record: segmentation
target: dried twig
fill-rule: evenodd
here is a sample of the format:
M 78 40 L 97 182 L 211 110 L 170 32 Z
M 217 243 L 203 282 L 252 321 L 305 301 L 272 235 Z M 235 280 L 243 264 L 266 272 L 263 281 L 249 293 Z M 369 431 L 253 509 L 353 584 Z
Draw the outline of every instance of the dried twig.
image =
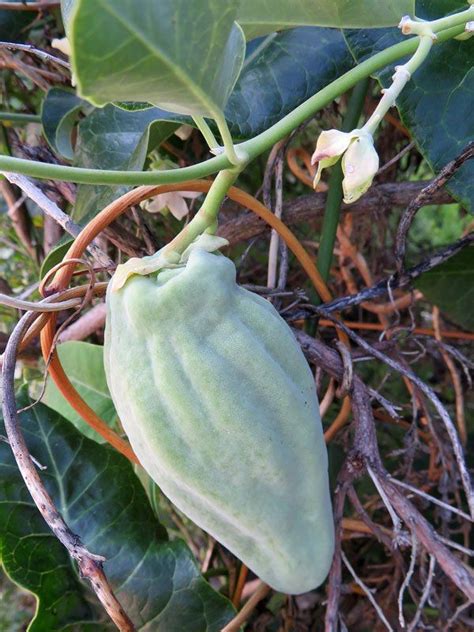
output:
M 418 546 L 418 542 L 415 535 L 412 533 L 412 548 L 409 568 L 406 575 L 399 592 L 398 600 L 399 616 L 399 622 L 402 629 L 406 627 L 405 624 L 405 620 L 403 612 L 403 600 L 405 591 L 409 586 L 415 570 Z
M 24 438 L 20 428 L 16 406 L 14 387 L 14 381 L 16 358 L 20 343 L 28 328 L 32 325 L 38 314 L 33 312 L 27 312 L 19 321 L 10 337 L 4 354 L 3 375 L 3 410 L 5 427 L 13 454 L 26 485 L 39 511 L 55 535 L 68 551 L 71 557 L 77 561 L 82 577 L 87 578 L 98 598 L 111 618 L 120 630 L 126 632 L 132 632 L 135 628 L 116 598 L 109 584 L 102 567 L 103 557 L 91 553 L 82 545 L 79 537 L 71 531 L 57 510 L 51 497 L 46 490 L 40 477 L 32 461 Z
M 388 208 L 405 207 L 429 182 L 406 182 L 386 183 L 373 186 L 361 199 L 350 205 L 342 205 L 342 213 L 349 212 L 354 215 L 375 213 L 379 212 L 381 205 Z M 314 192 L 284 203 L 283 208 L 283 214 L 286 224 L 291 227 L 306 222 L 313 226 L 322 220 L 327 194 L 322 192 Z M 231 245 L 251 239 L 268 231 L 268 226 L 252 213 L 244 212 L 219 225 L 218 234 L 228 239 Z M 435 193 L 429 203 L 434 204 L 440 204 L 452 202 L 452 198 L 449 193 L 441 189 Z
M 343 551 L 341 551 L 341 556 L 344 563 L 352 576 L 354 580 L 364 592 L 373 606 L 376 611 L 378 616 L 385 626 L 389 632 L 394 632 L 394 630 L 386 618 L 382 610 L 374 598 L 370 590 L 362 581 L 358 576 L 345 555 Z
M 223 628 L 221 632 L 238 632 L 244 622 L 245 623 L 256 606 L 269 592 L 271 589 L 266 583 L 261 582 L 258 588 L 235 617 Z
M 419 496 L 430 502 L 439 506 L 450 513 L 454 513 L 460 516 L 464 519 L 470 521 L 468 522 L 473 522 L 473 518 L 469 515 L 455 507 L 444 502 L 430 495 L 423 491 L 404 482 L 392 478 L 391 481 L 400 487 L 406 489 L 414 494 Z
M 335 320 L 323 309 L 318 307 L 314 307 L 315 311 L 334 321 L 339 328 L 350 338 L 372 356 L 388 365 L 392 369 L 409 379 L 433 404 L 443 422 L 451 442 L 471 515 L 474 517 L 474 494 L 470 477 L 464 458 L 462 446 L 453 423 L 449 415 L 439 399 L 432 389 L 428 386 L 410 370 L 404 367 L 398 362 L 375 348 L 339 321 Z
M 474 575 L 444 545 L 429 523 L 405 497 L 392 482 L 382 463 L 375 433 L 375 425 L 370 402 L 371 398 L 367 388 L 358 377 L 354 375 L 351 397 L 354 422 L 354 446 L 347 458 L 345 468 L 352 478 L 360 475 L 368 465 L 375 471 L 393 508 L 426 550 L 435 557 L 440 566 L 446 574 L 463 593 L 470 598 L 474 598 Z M 292 330 L 309 360 L 321 367 L 335 379 L 340 380 L 343 374 L 343 364 L 338 354 L 319 341 L 298 330 Z M 334 628 L 328 627 L 328 619 L 326 619 L 326 631 L 331 632 Z M 334 622 L 337 622 L 337 607 Z M 328 599 L 328 611 L 330 602 Z
M 38 57 L 44 61 L 63 66 L 68 69 L 72 68 L 71 67 L 70 63 L 51 54 L 45 51 L 39 49 L 29 44 L 24 44 L 0 41 L 0 48 L 5 48 L 11 50 L 20 50 L 34 55 Z
M 424 273 L 434 268 L 443 263 L 474 242 L 474 232 L 472 232 L 450 245 L 437 251 L 417 265 L 407 270 L 400 274 L 395 274 L 380 281 L 374 285 L 357 293 L 322 304 L 320 308 L 328 312 L 342 311 L 350 307 L 353 307 L 363 302 L 384 296 L 394 289 L 408 287 L 413 281 Z
M 399 223 L 395 243 L 395 258 L 398 270 L 402 270 L 406 247 L 406 239 L 409 229 L 414 218 L 419 209 L 432 202 L 434 194 L 441 189 L 466 161 L 474 157 L 474 141 L 472 141 L 466 147 L 458 156 L 444 167 L 433 181 L 422 189 L 422 190 L 409 205 L 403 214 Z
M 425 604 L 428 599 L 431 590 L 436 560 L 434 556 L 430 554 L 429 561 L 429 565 L 428 574 L 422 594 L 418 605 L 417 610 L 413 619 L 410 623 L 408 627 L 407 632 L 413 632 L 415 631 L 420 617 Z
M 65 213 L 52 201 L 30 180 L 26 177 L 18 174 L 8 173 L 4 173 L 5 178 L 10 182 L 18 186 L 31 199 L 49 216 L 53 218 L 65 231 L 75 237 L 81 232 L 81 227 L 73 222 L 67 214 Z M 113 261 L 106 255 L 102 251 L 96 244 L 90 244 L 88 248 L 89 252 L 100 265 L 106 268 L 114 267 Z

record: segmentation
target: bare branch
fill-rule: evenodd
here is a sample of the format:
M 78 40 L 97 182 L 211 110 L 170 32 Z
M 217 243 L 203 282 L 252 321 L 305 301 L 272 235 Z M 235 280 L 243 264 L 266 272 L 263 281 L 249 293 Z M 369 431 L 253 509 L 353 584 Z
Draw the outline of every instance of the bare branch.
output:
M 34 55 L 40 58 L 44 61 L 63 66 L 69 70 L 71 67 L 70 63 L 51 54 L 45 51 L 39 49 L 29 44 L 23 44 L 8 42 L 0 41 L 0 48 L 5 48 L 11 50 L 20 50 Z
M 386 618 L 382 610 L 374 598 L 370 590 L 362 581 L 358 576 L 345 555 L 341 550 L 341 556 L 344 563 L 352 576 L 354 580 L 360 587 L 364 592 L 373 606 L 377 613 L 377 614 L 389 632 L 394 632 L 394 630 Z
M 381 208 L 405 207 L 429 182 L 421 182 L 406 182 L 386 183 L 373 186 L 361 199 L 350 205 L 342 205 L 342 212 L 349 212 L 354 215 L 359 214 L 367 214 L 379 212 Z M 305 222 L 314 225 L 322 220 L 327 194 L 320 192 L 300 196 L 296 199 L 285 203 L 283 207 L 283 214 L 286 224 L 291 227 Z M 226 238 L 231 245 L 248 240 L 268 232 L 268 226 L 254 214 L 250 212 L 243 212 L 219 225 L 218 234 Z M 429 204 L 441 204 L 454 201 L 448 192 L 439 189 L 434 195 Z
M 422 190 L 409 205 L 402 216 L 397 231 L 395 243 L 395 258 L 398 270 L 402 270 L 406 247 L 406 239 L 409 229 L 414 218 L 419 209 L 432 202 L 434 195 L 441 189 L 466 161 L 474 157 L 474 141 L 472 141 L 466 147 L 458 156 L 444 167 L 433 181 L 426 186 Z
M 421 598 L 418 605 L 417 610 L 413 619 L 408 627 L 407 632 L 415 632 L 421 613 L 428 598 L 430 593 L 433 579 L 436 560 L 434 556 L 430 554 L 429 563 L 428 576 L 425 584 Z
M 380 281 L 374 285 L 359 292 L 321 305 L 321 308 L 328 312 L 342 311 L 350 307 L 356 306 L 363 302 L 384 296 L 395 289 L 409 287 L 413 281 L 424 273 L 434 268 L 443 263 L 474 242 L 474 231 L 450 245 L 433 253 L 430 257 L 413 267 L 400 274 L 395 274 Z
M 474 517 L 474 494 L 470 477 L 464 458 L 463 451 L 457 432 L 449 415 L 439 399 L 432 389 L 428 386 L 410 370 L 404 367 L 398 362 L 375 348 L 341 322 L 335 319 L 322 308 L 314 307 L 315 311 L 330 319 L 353 340 L 368 353 L 402 375 L 406 377 L 431 401 L 442 420 L 451 442 L 469 507 L 472 516 Z
M 65 231 L 75 237 L 81 232 L 81 227 L 73 222 L 67 214 L 65 213 L 52 201 L 30 180 L 24 176 L 12 173 L 2 173 L 8 181 L 16 185 L 48 215 L 54 219 Z M 106 268 L 114 267 L 113 261 L 106 255 L 102 251 L 98 246 L 92 243 L 88 248 L 89 252 L 100 265 Z
M 82 576 L 89 580 L 94 591 L 107 612 L 118 628 L 124 632 L 133 632 L 135 628 L 113 593 L 102 567 L 103 557 L 91 553 L 82 545 L 79 537 L 71 531 L 57 510 L 52 499 L 48 493 L 33 463 L 20 427 L 17 413 L 14 388 L 14 381 L 16 358 L 21 341 L 23 337 L 38 315 L 33 312 L 27 312 L 20 320 L 11 335 L 4 353 L 3 376 L 3 410 L 5 427 L 10 445 L 21 474 L 30 493 L 39 511 L 55 535 L 68 551 L 71 557 L 77 561 Z
M 354 421 L 354 447 L 346 460 L 347 467 L 351 468 L 355 475 L 360 475 L 368 464 L 374 470 L 392 506 L 406 525 L 428 552 L 434 556 L 445 573 L 462 592 L 470 599 L 474 599 L 474 576 L 470 570 L 446 548 L 429 523 L 405 497 L 392 482 L 381 461 L 375 433 L 375 425 L 370 402 L 371 397 L 366 387 L 358 376 L 354 376 L 351 397 Z M 335 379 L 342 380 L 343 364 L 338 354 L 319 341 L 299 330 L 293 331 L 305 354 L 311 362 L 321 367 Z M 326 630 L 332 632 L 326 620 Z

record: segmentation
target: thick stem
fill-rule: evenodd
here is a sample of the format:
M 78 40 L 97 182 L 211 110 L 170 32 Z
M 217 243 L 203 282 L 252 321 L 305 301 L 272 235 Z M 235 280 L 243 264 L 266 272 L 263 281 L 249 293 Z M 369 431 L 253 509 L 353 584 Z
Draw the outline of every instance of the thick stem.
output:
M 17 124 L 37 123 L 41 123 L 41 116 L 32 114 L 9 112 L 3 111 L 5 112 L 0 112 L 0 121 L 6 121 L 13 122 Z
M 334 167 L 329 182 L 329 187 L 325 209 L 318 256 L 318 268 L 323 279 L 327 282 L 332 259 L 337 229 L 339 223 L 340 213 L 343 196 L 342 185 L 343 175 L 340 160 Z M 348 132 L 357 127 L 357 124 L 361 115 L 369 83 L 368 76 L 355 86 L 348 103 L 347 111 L 342 124 L 342 131 Z
M 217 219 L 220 207 L 229 189 L 234 183 L 241 171 L 238 169 L 220 171 L 213 183 L 199 211 L 192 220 L 165 248 L 166 251 L 182 253 L 197 237 L 205 232 L 215 232 L 217 225 Z

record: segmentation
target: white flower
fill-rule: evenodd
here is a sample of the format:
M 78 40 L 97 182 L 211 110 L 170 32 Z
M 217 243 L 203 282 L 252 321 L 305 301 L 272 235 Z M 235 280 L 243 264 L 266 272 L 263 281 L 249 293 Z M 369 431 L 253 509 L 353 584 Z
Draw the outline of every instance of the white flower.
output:
M 315 189 L 321 178 L 322 170 L 335 164 L 347 149 L 353 138 L 353 132 L 348 133 L 335 130 L 329 130 L 321 133 L 317 141 L 316 148 L 311 159 L 311 165 L 318 163 L 318 168 L 313 181 L 313 187 Z
M 352 141 L 343 156 L 342 161 L 342 168 L 344 175 L 343 184 L 344 202 L 348 204 L 356 201 L 368 190 L 379 167 L 379 158 L 373 144 L 373 139 L 370 134 L 365 133 Z
M 335 164 L 342 157 L 344 203 L 354 202 L 362 196 L 370 186 L 379 166 L 379 158 L 373 144 L 373 136 L 363 129 L 356 129 L 350 132 L 345 132 L 334 130 L 322 132 L 318 139 L 315 151 L 311 161 L 313 165 L 318 163 L 318 168 L 313 183 L 314 189 L 320 181 L 322 170 Z
M 144 209 L 151 213 L 161 213 L 164 215 L 169 211 L 176 219 L 181 220 L 188 214 L 189 210 L 186 202 L 184 198 L 193 199 L 198 197 L 202 194 L 198 192 L 171 192 L 158 195 L 144 204 Z

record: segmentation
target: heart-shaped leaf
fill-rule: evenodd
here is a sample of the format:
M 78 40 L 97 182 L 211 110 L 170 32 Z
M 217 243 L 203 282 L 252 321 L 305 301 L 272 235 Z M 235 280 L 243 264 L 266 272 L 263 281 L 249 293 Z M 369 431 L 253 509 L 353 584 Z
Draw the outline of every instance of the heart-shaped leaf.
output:
M 117 597 L 137 628 L 144 632 L 218 632 L 233 615 L 233 610 L 228 601 L 212 589 L 201 576 L 187 545 L 181 540 L 168 541 L 164 530 L 153 513 L 143 488 L 128 461 L 114 450 L 87 439 L 57 413 L 40 404 L 21 414 L 21 424 L 31 454 L 45 467 L 41 476 L 56 505 L 68 524 L 89 550 L 107 557 L 104 569 Z M 8 575 L 16 582 L 36 595 L 38 599 L 38 609 L 28 631 L 39 632 L 77 629 L 103 631 L 115 628 L 106 620 L 87 583 L 81 581 L 65 549 L 53 535 L 37 510 L 25 486 L 8 445 L 0 442 L 0 545 L 1 561 Z M 20 406 L 27 406 L 30 402 L 24 392 L 17 401 Z M 3 422 L 0 421 L 0 434 L 4 434 Z
M 74 152 L 71 140 L 71 136 L 74 125 L 82 108 L 88 104 L 77 96 L 74 92 L 60 88 L 51 88 L 48 92 L 43 102 L 42 107 L 41 118 L 45 137 L 52 149 L 67 159 L 72 160 L 74 156 Z
M 178 128 L 182 117 L 154 107 L 132 111 L 110 105 L 96 110 L 79 124 L 74 164 L 81 167 L 103 169 L 142 170 L 148 150 L 157 146 Z M 109 203 L 128 190 L 128 187 L 116 187 L 85 185 L 78 186 L 76 202 L 73 213 L 76 222 L 87 216 L 92 217 Z
M 231 0 L 223 3 L 218 0 L 140 0 L 77 0 L 69 13 L 68 35 L 71 42 L 73 67 L 80 95 L 99 106 L 115 101 L 140 101 L 149 102 L 166 110 L 185 114 L 215 117 L 223 108 L 239 74 L 245 51 L 245 40 L 241 29 L 235 22 L 239 1 Z

